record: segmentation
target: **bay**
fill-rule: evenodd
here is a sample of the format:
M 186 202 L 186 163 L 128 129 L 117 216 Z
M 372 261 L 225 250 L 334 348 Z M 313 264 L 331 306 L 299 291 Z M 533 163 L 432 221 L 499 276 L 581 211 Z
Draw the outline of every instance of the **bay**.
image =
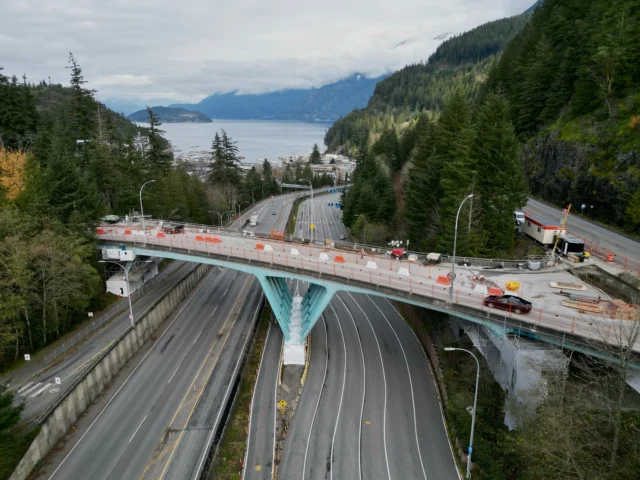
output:
M 245 157 L 244 162 L 260 162 L 266 158 L 273 162 L 277 161 L 279 155 L 294 154 L 309 154 L 314 144 L 318 144 L 320 151 L 324 150 L 324 136 L 330 125 L 329 123 L 312 123 L 279 121 L 225 120 L 213 119 L 213 123 L 165 123 L 159 128 L 164 131 L 165 138 L 170 141 L 176 156 L 186 155 L 190 152 L 209 151 L 216 131 L 220 132 L 222 128 L 237 144 L 241 156 Z M 148 124 L 139 124 L 144 127 Z

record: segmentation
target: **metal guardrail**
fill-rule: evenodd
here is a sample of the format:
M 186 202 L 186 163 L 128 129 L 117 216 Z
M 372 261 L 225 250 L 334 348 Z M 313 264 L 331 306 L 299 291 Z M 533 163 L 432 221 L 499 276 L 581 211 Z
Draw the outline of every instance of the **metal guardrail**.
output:
M 77 345 L 116 316 L 128 309 L 128 302 L 120 302 L 111 308 L 100 317 L 84 327 L 72 337 L 64 342 L 56 349 L 45 356 L 45 365 L 47 366 L 55 362 Z M 132 302 L 138 299 L 151 289 L 158 281 L 159 274 L 137 290 L 131 296 Z

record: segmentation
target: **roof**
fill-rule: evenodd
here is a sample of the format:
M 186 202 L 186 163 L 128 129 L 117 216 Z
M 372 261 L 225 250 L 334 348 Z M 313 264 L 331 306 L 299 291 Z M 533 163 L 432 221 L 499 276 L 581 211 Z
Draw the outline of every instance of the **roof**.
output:
M 535 224 L 543 228 L 557 230 L 561 229 L 560 225 L 560 221 L 553 219 L 549 217 L 525 215 L 525 220 L 530 221 Z M 562 229 L 566 229 L 566 227 L 562 227 Z
M 578 244 L 582 244 L 585 242 L 581 239 L 572 235 L 566 234 L 559 237 L 568 243 Z

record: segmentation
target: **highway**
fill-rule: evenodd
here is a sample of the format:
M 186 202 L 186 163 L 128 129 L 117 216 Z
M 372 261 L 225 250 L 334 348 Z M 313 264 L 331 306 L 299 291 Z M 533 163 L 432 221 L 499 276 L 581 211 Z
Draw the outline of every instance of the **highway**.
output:
M 573 212 L 568 216 L 566 224 L 568 231 L 587 239 L 620 257 L 627 257 L 640 263 L 640 242 L 614 232 L 606 228 L 579 217 L 577 211 Z M 525 209 L 534 215 L 537 215 L 561 221 L 564 216 L 561 210 L 547 205 L 532 199 L 529 199 Z M 574 206 L 573 211 L 577 208 L 579 212 L 579 206 Z
M 302 239 L 309 239 L 310 233 L 309 227 L 313 219 L 316 227 L 316 240 L 321 241 L 328 239 L 339 241 L 342 234 L 346 240 L 349 236 L 346 228 L 341 222 L 341 209 L 336 207 L 335 204 L 340 202 L 341 194 L 327 194 L 313 200 L 313 204 L 310 199 L 303 201 L 299 206 L 294 237 Z
M 360 295 L 338 294 L 311 332 L 311 361 L 306 383 L 287 435 L 278 472 L 278 479 L 322 478 L 457 479 L 458 475 L 442 418 L 435 384 L 425 355 L 416 337 L 396 310 L 386 300 Z
M 230 395 L 230 380 L 239 367 L 239 353 L 248 340 L 251 329 L 251 320 L 257 316 L 263 293 L 254 277 L 228 270 L 221 271 L 213 268 L 169 318 L 157 333 L 154 342 L 148 342 L 120 373 L 114 382 L 78 422 L 62 446 L 40 473 L 40 478 L 81 479 L 125 479 L 140 478 L 145 472 L 149 478 L 191 478 L 204 465 L 206 446 L 220 422 L 222 406 Z
M 16 399 L 25 403 L 21 421 L 27 423 L 34 421 L 42 413 L 63 393 L 66 386 L 72 382 L 88 363 L 129 327 L 130 323 L 128 309 L 114 318 L 80 345 L 69 353 L 58 363 L 16 386 L 17 392 Z M 175 261 L 170 264 L 160 272 L 153 288 L 133 304 L 134 319 L 144 312 L 159 298 L 174 287 L 183 278 L 198 265 Z M 61 379 L 62 385 L 56 385 L 54 380 L 57 376 Z

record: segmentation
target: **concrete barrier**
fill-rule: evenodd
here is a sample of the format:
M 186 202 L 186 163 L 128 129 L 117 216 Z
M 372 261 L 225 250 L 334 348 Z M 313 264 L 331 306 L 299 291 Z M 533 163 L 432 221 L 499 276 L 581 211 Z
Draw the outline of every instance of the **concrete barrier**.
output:
M 10 480 L 26 480 L 35 467 L 55 446 L 110 382 L 175 309 L 211 268 L 203 264 L 198 267 L 152 305 L 145 316 L 138 320 L 134 328 L 130 327 L 104 352 L 69 386 L 63 395 L 44 413 L 40 431 L 12 474 Z

